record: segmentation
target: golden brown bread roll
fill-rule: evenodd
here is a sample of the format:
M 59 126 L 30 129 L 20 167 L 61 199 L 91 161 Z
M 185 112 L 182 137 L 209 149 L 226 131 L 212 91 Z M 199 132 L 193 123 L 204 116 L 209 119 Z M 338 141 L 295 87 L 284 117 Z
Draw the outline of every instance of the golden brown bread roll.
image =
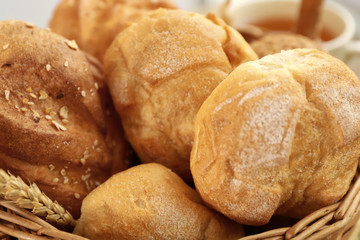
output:
M 81 216 L 75 229 L 74 233 L 93 239 L 121 239 L 125 240 L 168 239 L 200 239 L 217 239 L 221 240 L 232 239 L 238 239 L 244 235 L 242 226 L 209 209 L 202 204 L 199 195 L 182 181 L 183 180 L 169 169 L 157 163 L 151 163 L 137 166 L 115 175 L 93 191 L 84 199 L 81 211 Z
M 52 200 L 56 200 L 75 216 L 79 216 L 81 202 L 85 195 L 110 176 L 112 171 L 119 171 L 128 167 L 128 150 L 119 126 L 119 120 L 113 119 L 115 114 L 111 112 L 111 104 L 106 92 L 99 66 L 89 63 L 88 59 L 77 47 L 75 43 L 46 30 L 41 29 L 25 23 L 16 21 L 0 22 L 0 136 L 0 164 L 1 168 L 32 182 L 36 183 Z
M 51 20 L 49 26 L 53 31 L 70 39 L 74 39 L 78 43 L 80 48 L 88 52 L 101 60 L 106 50 L 119 32 L 120 32 L 133 22 L 138 20 L 141 16 L 150 11 L 161 7 L 166 8 L 176 8 L 172 0 L 101 0 L 62 0 L 57 7 L 54 12 Z
M 256 59 L 256 55 L 240 34 L 213 15 L 204 16 L 179 10 L 169 10 L 161 9 L 153 12 L 124 30 L 113 42 L 104 58 L 104 67 L 113 100 L 118 112 L 121 116 L 125 132 L 130 142 L 143 162 L 156 162 L 161 163 L 170 168 L 188 181 L 192 181 L 189 166 L 190 153 L 193 141 L 193 125 L 195 116 L 202 103 L 215 87 L 240 63 Z
M 213 92 L 204 103 L 198 112 L 195 124 L 195 141 L 191 156 L 191 170 L 197 190 L 206 203 L 230 218 L 244 224 L 259 225 L 267 223 L 274 214 L 280 214 L 296 217 L 301 217 L 322 207 L 339 201 L 347 191 L 355 173 L 360 154 L 360 82 L 352 71 L 341 61 L 325 53 L 315 50 L 298 49 L 267 56 L 260 60 L 242 64 L 229 75 Z
M 93 76 L 96 83 L 94 83 L 95 89 L 97 90 L 100 97 L 104 116 L 106 124 L 105 129 L 102 129 L 109 152 L 112 160 L 111 175 L 115 173 L 119 172 L 127 168 L 131 165 L 135 164 L 136 160 L 133 151 L 131 147 L 124 137 L 124 132 L 121 123 L 121 119 L 117 113 L 110 94 L 108 87 L 105 82 L 102 65 L 97 59 L 90 55 L 84 52 L 88 61 L 90 65 Z M 94 94 L 91 91 L 90 89 L 90 94 Z
M 289 50 L 299 48 L 308 48 L 313 49 L 324 50 L 319 42 L 306 37 L 299 34 L 289 33 L 269 33 L 257 40 L 251 42 L 250 45 L 257 54 L 259 58 L 261 58 L 267 55 L 279 53 L 283 50 Z

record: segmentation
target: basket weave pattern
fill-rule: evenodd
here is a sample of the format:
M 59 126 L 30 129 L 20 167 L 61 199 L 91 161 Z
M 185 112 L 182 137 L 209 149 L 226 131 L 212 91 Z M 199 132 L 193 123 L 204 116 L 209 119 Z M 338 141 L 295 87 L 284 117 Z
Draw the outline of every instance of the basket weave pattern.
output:
M 278 240 L 282 239 L 303 240 L 328 240 L 332 239 L 339 240 L 347 240 L 352 236 L 355 226 L 360 217 L 360 172 L 358 168 L 354 181 L 345 197 L 338 203 L 320 209 L 307 216 L 291 227 L 275 229 L 255 235 L 244 237 L 238 240 Z M 0 200 L 0 240 L 6 239 L 10 240 L 10 236 L 20 239 L 35 240 L 53 239 L 70 240 L 85 240 L 87 239 L 67 232 L 59 230 L 47 222 L 28 211 L 15 205 L 12 201 L 4 200 Z
M 87 239 L 76 235 L 59 230 L 47 222 L 38 217 L 26 210 L 17 206 L 9 201 L 0 200 L 0 239 L 10 239 L 9 236 L 15 237 L 19 239 L 36 240 L 54 239 L 69 240 L 85 240 Z
M 303 240 L 325 240 L 329 239 L 344 240 L 350 239 L 354 230 L 356 224 L 360 217 L 360 164 L 358 170 L 355 176 L 352 184 L 348 192 L 340 202 L 331 205 L 318 210 L 307 216 L 291 227 L 276 229 L 255 235 L 245 237 L 240 240 L 278 240 L 282 239 Z

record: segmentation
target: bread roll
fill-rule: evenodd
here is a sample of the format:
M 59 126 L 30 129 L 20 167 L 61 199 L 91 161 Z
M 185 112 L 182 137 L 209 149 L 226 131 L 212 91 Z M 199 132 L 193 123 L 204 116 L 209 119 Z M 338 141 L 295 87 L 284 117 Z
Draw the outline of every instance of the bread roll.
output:
M 211 239 L 237 239 L 243 236 L 243 230 L 242 226 L 209 209 L 201 204 L 201 200 L 196 191 L 188 186 L 172 171 L 157 163 L 150 163 L 137 166 L 117 174 L 112 177 L 92 192 L 84 199 L 79 220 L 74 232 L 92 239 L 106 239 L 141 240 L 152 239 L 163 240 L 190 239 L 194 240 Z
M 189 166 L 190 153 L 193 142 L 193 125 L 195 116 L 202 103 L 215 87 L 240 63 L 256 59 L 256 55 L 240 34 L 213 15 L 204 16 L 179 10 L 169 10 L 161 9 L 153 12 L 125 30 L 113 41 L 104 59 L 104 67 L 113 100 L 118 112 L 121 116 L 126 135 L 143 162 L 156 162 L 161 163 L 170 168 L 188 181 L 191 181 Z
M 172 0 L 100 0 L 62 0 L 57 7 L 54 12 L 51 20 L 49 26 L 53 31 L 70 39 L 74 39 L 78 43 L 80 48 L 90 53 L 102 61 L 103 56 L 113 40 L 115 36 L 133 22 L 138 20 L 141 16 L 150 11 L 161 7 L 166 8 L 176 8 Z
M 217 87 L 200 108 L 195 123 L 195 141 L 191 156 L 191 170 L 197 190 L 206 203 L 230 218 L 241 223 L 251 225 L 261 225 L 267 223 L 274 214 L 296 217 L 302 217 L 322 207 L 339 201 L 347 191 L 356 171 L 360 154 L 360 83 L 355 74 L 341 61 L 325 53 L 316 50 L 296 49 L 265 57 L 260 60 L 242 64 L 236 69 Z
M 0 164 L 1 168 L 32 182 L 36 183 L 51 199 L 59 202 L 62 206 L 73 214 L 75 218 L 79 216 L 81 203 L 86 194 L 109 177 L 113 171 L 123 170 L 128 167 L 128 147 L 125 142 L 116 115 L 112 109 L 106 91 L 100 67 L 92 58 L 90 64 L 87 57 L 77 47 L 75 43 L 47 30 L 43 30 L 23 22 L 15 21 L 0 22 L 0 137 Z
M 261 58 L 267 55 L 279 53 L 283 50 L 289 50 L 299 48 L 306 48 L 322 50 L 323 52 L 323 49 L 320 43 L 307 37 L 303 36 L 299 34 L 289 33 L 270 33 L 257 40 L 251 42 L 250 45 L 260 58 Z

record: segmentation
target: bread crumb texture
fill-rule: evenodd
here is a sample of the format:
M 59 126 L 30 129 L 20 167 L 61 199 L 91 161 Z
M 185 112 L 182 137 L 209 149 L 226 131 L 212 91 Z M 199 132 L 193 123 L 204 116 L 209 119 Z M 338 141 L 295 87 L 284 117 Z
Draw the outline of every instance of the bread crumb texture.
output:
M 219 83 L 224 80 L 233 69 L 240 63 L 257 59 L 256 55 L 251 48 L 239 34 L 214 15 L 203 16 L 199 14 L 176 10 L 159 9 L 150 13 L 120 33 L 109 48 L 104 58 L 104 68 L 115 105 L 121 117 L 127 137 L 143 162 L 158 162 L 170 168 L 189 182 L 192 182 L 189 166 L 190 153 L 193 142 L 193 127 L 195 116 L 202 103 Z
M 81 94 L 82 90 L 87 92 L 94 88 L 95 83 L 104 81 L 101 71 L 96 81 L 93 72 L 94 66 L 88 61 L 88 57 L 82 52 L 76 50 L 75 43 L 49 31 L 35 27 L 20 21 L 2 21 L 0 25 L 0 95 L 0 130 L 1 134 L 0 143 L 0 165 L 4 170 L 8 170 L 13 174 L 35 183 L 52 199 L 57 201 L 73 214 L 75 218 L 79 217 L 81 201 L 89 192 L 97 186 L 95 182 L 102 182 L 110 176 L 115 161 L 120 171 L 128 167 L 127 147 L 113 109 L 107 109 L 109 96 L 101 89 L 103 96 L 97 90 L 84 98 Z M 88 168 L 92 174 L 83 182 L 80 176 L 89 174 Z M 97 147 L 93 149 L 94 140 L 98 141 Z M 105 115 L 105 111 L 110 111 L 111 115 Z
M 360 83 L 356 76 L 343 62 L 319 50 L 295 49 L 264 57 L 260 60 L 242 64 L 236 69 L 218 86 L 204 103 L 198 113 L 195 124 L 195 141 L 191 156 L 191 169 L 197 189 L 206 203 L 232 219 L 244 224 L 259 225 L 266 224 L 275 213 L 296 217 L 302 217 L 322 207 L 339 201 L 347 191 L 355 173 L 360 153 Z
M 200 239 L 238 239 L 244 235 L 242 226 L 205 207 L 196 191 L 184 183 L 182 179 L 170 170 L 159 164 L 151 163 L 136 166 L 115 175 L 97 188 L 84 199 L 81 211 L 81 216 L 74 232 L 92 239 L 124 239 L 128 240 L 147 239 Z

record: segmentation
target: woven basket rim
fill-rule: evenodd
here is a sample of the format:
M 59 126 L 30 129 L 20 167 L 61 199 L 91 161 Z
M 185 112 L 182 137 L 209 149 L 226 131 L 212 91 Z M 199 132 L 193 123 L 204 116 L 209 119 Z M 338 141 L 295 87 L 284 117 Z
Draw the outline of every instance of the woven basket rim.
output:
M 5 200 L 0 200 L 0 239 L 9 239 L 8 236 L 14 237 L 19 239 L 36 240 L 52 239 L 69 240 L 87 240 L 89 239 L 68 232 L 62 231 L 56 228 L 50 224 L 39 217 L 26 210 L 15 205 L 15 204 Z M 5 208 L 6 210 L 1 210 L 1 208 Z
M 349 239 L 353 229 L 360 217 L 360 162 L 359 160 L 357 171 L 354 177 L 352 184 L 344 197 L 337 203 L 322 208 L 308 215 L 291 227 L 273 229 L 265 232 L 240 238 L 239 240 L 266 240 L 287 239 L 300 240 L 325 239 L 330 235 L 336 235 L 336 239 L 343 240 Z M 10 201 L 0 199 L 0 239 L 10 239 L 9 236 L 15 237 L 21 239 L 37 240 L 50 239 L 73 240 L 87 240 L 89 239 L 67 232 L 61 231 L 37 216 L 26 210 L 17 206 Z
M 331 235 L 336 235 L 337 239 L 344 240 L 349 238 L 354 227 L 360 218 L 360 162 L 359 160 L 357 171 L 354 177 L 353 182 L 345 196 L 338 202 L 329 206 L 324 207 L 306 216 L 291 227 L 280 228 L 253 235 L 243 237 L 238 240 L 258 240 L 283 239 L 287 240 L 291 239 L 296 240 L 307 240 L 324 239 Z

